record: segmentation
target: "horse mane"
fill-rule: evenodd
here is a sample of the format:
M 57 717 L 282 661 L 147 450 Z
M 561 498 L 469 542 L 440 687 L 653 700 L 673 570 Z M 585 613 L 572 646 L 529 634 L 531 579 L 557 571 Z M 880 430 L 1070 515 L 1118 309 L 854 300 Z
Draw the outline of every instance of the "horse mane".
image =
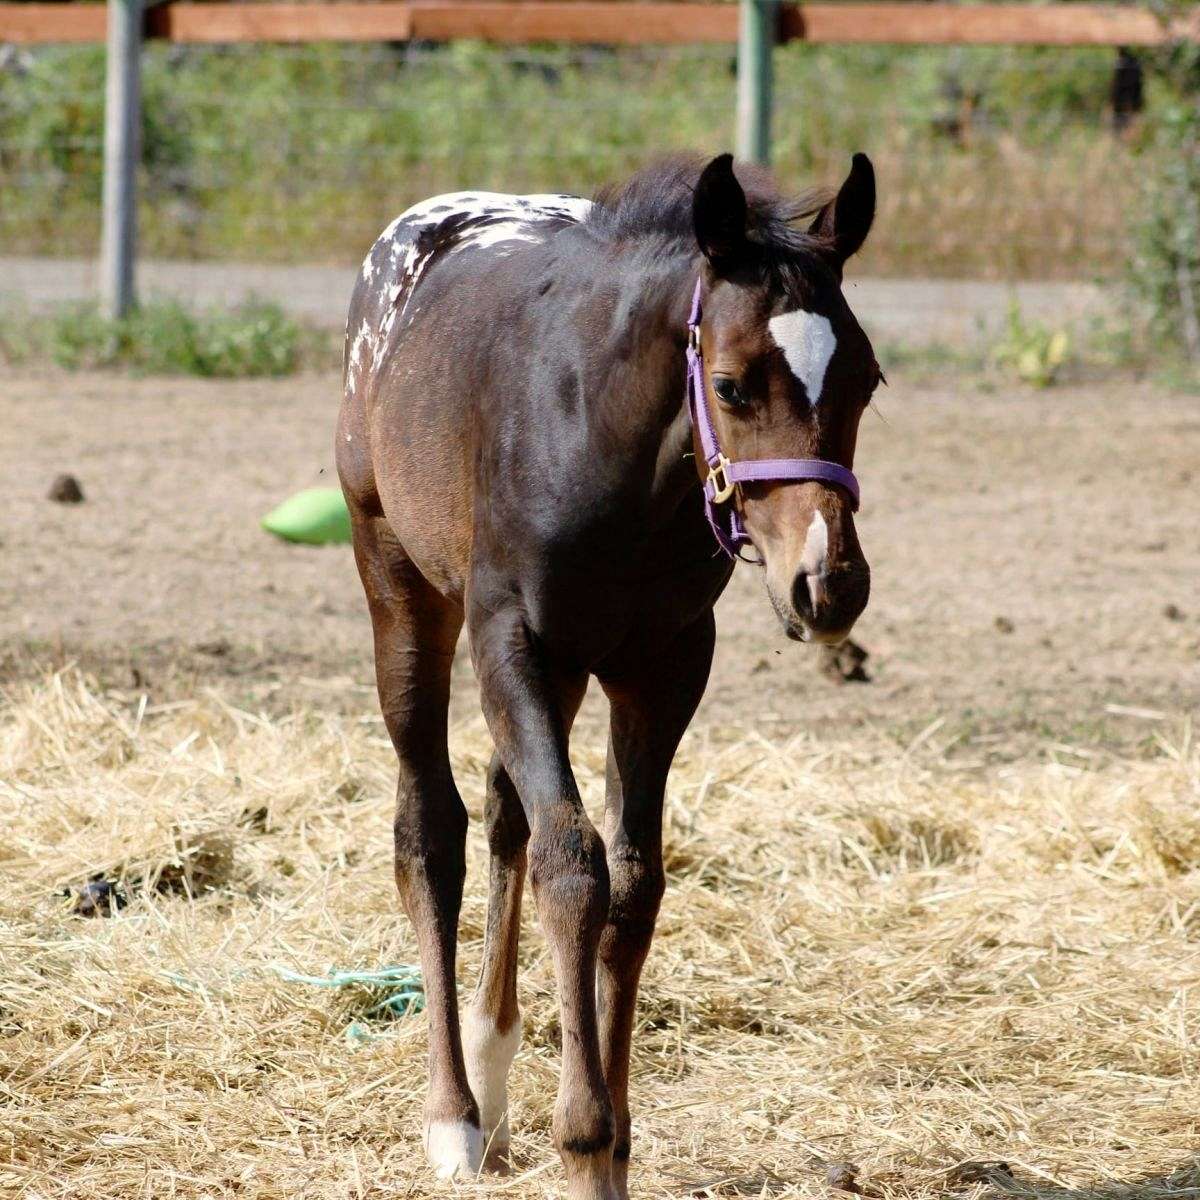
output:
M 603 241 L 642 240 L 669 251 L 684 246 L 694 249 L 693 194 L 706 160 L 696 155 L 677 155 L 653 162 L 621 183 L 600 188 L 585 223 Z M 816 186 L 789 198 L 783 195 L 771 174 L 763 168 L 738 162 L 734 171 L 745 193 L 748 212 L 748 237 L 761 249 L 762 265 L 769 274 L 788 280 L 808 257 L 826 248 L 825 240 L 797 223 L 813 217 L 834 197 L 832 190 Z

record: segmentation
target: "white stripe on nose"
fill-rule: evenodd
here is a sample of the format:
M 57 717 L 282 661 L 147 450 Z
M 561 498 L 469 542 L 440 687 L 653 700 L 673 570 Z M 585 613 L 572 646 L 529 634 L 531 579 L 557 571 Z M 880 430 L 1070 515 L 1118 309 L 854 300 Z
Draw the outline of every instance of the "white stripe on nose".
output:
M 815 609 L 818 602 L 819 576 L 823 575 L 826 569 L 826 559 L 828 548 L 828 530 L 826 522 L 821 512 L 817 509 L 813 514 L 807 533 L 800 564 L 800 569 L 805 572 L 810 599 Z

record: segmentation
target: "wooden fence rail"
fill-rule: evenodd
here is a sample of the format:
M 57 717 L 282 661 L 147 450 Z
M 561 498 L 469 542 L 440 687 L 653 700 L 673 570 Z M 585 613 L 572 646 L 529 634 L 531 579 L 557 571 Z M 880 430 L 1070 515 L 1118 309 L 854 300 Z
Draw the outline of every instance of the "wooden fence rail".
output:
M 620 44 L 735 43 L 738 35 L 738 9 L 735 4 L 643 2 L 639 0 L 386 0 L 380 3 L 293 4 L 165 3 L 147 10 L 145 36 L 180 43 L 447 40 L 469 38 L 501 43 L 549 41 Z M 1087 3 L 959 5 L 948 3 L 779 4 L 778 37 L 779 42 L 967 45 L 1155 45 L 1174 37 L 1200 39 L 1200 11 L 1180 19 L 1168 29 L 1147 10 Z M 0 43 L 102 42 L 105 38 L 105 5 L 0 3 Z

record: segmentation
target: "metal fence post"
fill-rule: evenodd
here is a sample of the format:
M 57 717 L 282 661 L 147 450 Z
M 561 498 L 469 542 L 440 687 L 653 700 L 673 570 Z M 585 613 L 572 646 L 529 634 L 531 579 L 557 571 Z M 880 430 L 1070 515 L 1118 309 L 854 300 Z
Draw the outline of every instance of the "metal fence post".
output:
M 100 273 L 100 295 L 102 308 L 109 317 L 123 317 L 135 302 L 134 270 L 136 247 L 136 172 L 140 156 L 141 112 L 140 74 L 143 27 L 143 0 L 108 0 L 103 202 Z
M 740 0 L 737 76 L 737 120 L 736 141 L 737 157 L 766 165 L 770 158 L 773 60 L 773 48 L 777 39 L 778 0 Z

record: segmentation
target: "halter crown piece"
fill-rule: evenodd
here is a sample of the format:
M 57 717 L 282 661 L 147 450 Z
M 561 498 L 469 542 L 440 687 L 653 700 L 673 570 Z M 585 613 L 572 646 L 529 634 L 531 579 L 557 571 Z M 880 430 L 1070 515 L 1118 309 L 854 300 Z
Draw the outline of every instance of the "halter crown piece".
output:
M 686 394 L 692 420 L 709 470 L 703 485 L 706 515 L 719 545 L 732 557 L 739 557 L 740 547 L 751 543 L 732 500 L 737 484 L 749 482 L 817 481 L 841 486 L 851 497 L 854 512 L 859 508 L 860 487 L 853 472 L 838 463 L 820 459 L 758 459 L 733 462 L 722 453 L 707 402 L 700 335 L 702 282 L 697 278 L 688 322 L 687 371 Z

